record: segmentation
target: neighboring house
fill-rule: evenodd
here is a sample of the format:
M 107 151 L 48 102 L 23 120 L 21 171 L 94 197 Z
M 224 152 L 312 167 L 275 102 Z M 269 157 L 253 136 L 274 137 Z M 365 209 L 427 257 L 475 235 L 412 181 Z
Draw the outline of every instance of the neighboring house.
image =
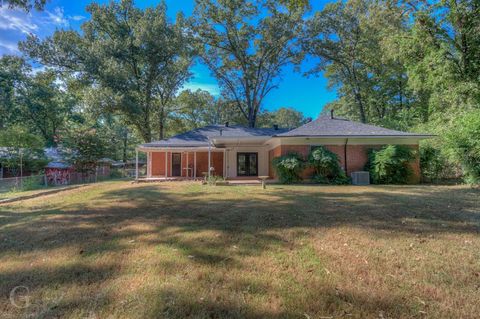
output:
M 295 129 L 263 128 L 251 128 L 239 126 L 219 125 L 211 125 L 193 130 L 164 140 L 143 144 L 138 147 L 138 151 L 147 152 L 147 178 L 164 177 L 184 177 L 197 178 L 208 174 L 208 167 L 212 167 L 210 174 L 222 176 L 228 179 L 252 178 L 258 176 L 268 176 L 276 178 L 272 165 L 273 158 L 295 152 L 307 157 L 312 147 L 322 145 L 338 155 L 341 166 L 349 176 L 353 172 L 363 170 L 368 158 L 368 150 L 390 144 L 407 145 L 414 149 L 418 149 L 419 140 L 431 137 L 430 135 L 402 132 L 333 117 L 333 112 L 328 115 L 322 115 L 316 120 Z M 412 182 L 418 182 L 420 177 L 419 158 L 411 163 L 415 174 Z M 309 177 L 310 173 L 307 169 L 303 175 Z

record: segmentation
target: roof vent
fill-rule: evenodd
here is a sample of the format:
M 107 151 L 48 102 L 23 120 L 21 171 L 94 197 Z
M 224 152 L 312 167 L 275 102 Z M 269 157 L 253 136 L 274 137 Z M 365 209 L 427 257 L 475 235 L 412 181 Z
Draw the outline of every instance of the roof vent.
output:
M 278 124 L 274 124 L 273 127 L 274 130 L 278 130 L 279 129 Z
M 229 121 L 225 122 L 225 127 L 229 127 L 229 122 L 227 122 Z
M 333 119 L 334 119 L 334 111 L 332 108 L 330 111 L 330 118 Z

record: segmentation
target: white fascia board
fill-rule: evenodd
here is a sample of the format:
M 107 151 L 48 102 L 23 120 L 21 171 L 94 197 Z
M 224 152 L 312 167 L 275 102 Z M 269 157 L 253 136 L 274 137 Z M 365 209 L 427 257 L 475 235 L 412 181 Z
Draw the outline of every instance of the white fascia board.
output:
M 145 152 L 165 152 L 163 151 L 172 152 L 182 152 L 189 151 L 187 152 L 202 151 L 208 151 L 208 147 L 140 147 L 136 148 L 140 151 Z M 211 150 L 215 150 L 214 146 Z
M 272 142 L 268 141 L 272 148 L 281 145 L 344 145 L 346 142 L 349 145 L 383 145 L 387 144 L 414 145 L 419 143 L 422 138 L 415 136 L 349 136 L 335 136 L 329 137 L 324 136 L 320 137 L 276 137 Z

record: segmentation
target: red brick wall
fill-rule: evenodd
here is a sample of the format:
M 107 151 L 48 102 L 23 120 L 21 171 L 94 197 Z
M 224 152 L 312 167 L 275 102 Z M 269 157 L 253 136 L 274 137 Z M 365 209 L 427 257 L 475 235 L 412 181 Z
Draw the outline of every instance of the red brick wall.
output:
M 152 164 L 151 167 L 151 175 L 154 176 L 164 176 L 165 174 L 165 152 L 153 152 L 151 155 Z
M 274 170 L 272 162 L 273 158 L 282 156 L 281 149 L 281 148 L 282 147 L 278 146 L 273 149 L 269 151 L 269 175 L 271 178 L 275 178 L 277 177 L 276 174 L 275 170 Z
M 215 167 L 214 174 L 214 175 L 221 176 L 223 176 L 223 152 L 211 152 L 211 166 Z M 202 173 L 204 172 L 208 172 L 208 152 L 197 152 L 197 172 L 196 176 L 199 177 L 203 177 Z M 193 152 L 192 154 L 191 153 L 193 159 Z
M 348 175 L 355 171 L 364 170 L 364 167 L 368 160 L 368 149 L 378 149 L 384 146 L 382 145 L 347 145 L 347 169 Z M 274 157 L 282 156 L 292 152 L 295 152 L 307 158 L 312 146 L 308 145 L 283 145 L 269 151 L 269 156 L 270 164 Z M 336 154 L 339 158 L 341 167 L 345 169 L 345 150 L 344 145 L 325 145 L 325 147 Z M 411 163 L 414 174 L 411 179 L 411 183 L 418 183 L 420 180 L 420 165 L 417 151 L 417 157 L 415 161 Z M 309 168 L 302 173 L 302 178 L 306 179 L 310 178 L 313 173 L 313 169 Z M 272 178 L 276 177 L 272 166 L 270 166 L 269 174 Z M 418 151 L 418 145 L 411 145 L 409 146 Z

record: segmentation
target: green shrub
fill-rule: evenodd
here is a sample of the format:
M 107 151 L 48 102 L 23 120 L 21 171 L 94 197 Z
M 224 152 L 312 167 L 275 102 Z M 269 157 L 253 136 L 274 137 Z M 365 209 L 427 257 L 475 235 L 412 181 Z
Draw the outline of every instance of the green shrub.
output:
M 410 148 L 406 146 L 396 145 L 388 145 L 379 150 L 370 150 L 369 155 L 369 160 L 367 165 L 368 171 L 369 169 L 371 179 L 374 184 L 401 184 L 408 183 L 413 172 L 409 162 L 415 159 L 415 152 Z
M 44 182 L 42 177 L 34 176 L 31 176 L 23 178 L 21 190 L 25 191 L 38 189 L 40 188 L 44 188 L 45 186 Z
M 465 182 L 469 184 L 476 185 L 480 185 L 480 110 L 476 110 L 458 118 L 454 123 L 453 127 L 445 136 L 447 146 L 453 160 L 458 161 L 461 166 Z
M 339 164 L 339 159 L 337 155 L 324 147 L 320 146 L 313 149 L 310 153 L 308 157 L 308 162 L 310 166 L 314 169 L 313 181 L 317 183 L 326 184 L 344 184 L 348 183 L 348 179 L 345 173 L 342 169 Z
M 434 183 L 446 179 L 451 178 L 455 175 L 453 169 L 454 164 L 449 162 L 447 156 L 443 153 L 441 149 L 432 145 L 421 145 L 420 150 L 420 165 L 422 177 L 422 181 L 427 182 Z
M 109 178 L 116 179 L 124 177 L 123 172 L 119 169 L 111 169 Z
M 273 159 L 272 163 L 279 177 L 280 182 L 287 184 L 301 181 L 300 173 L 304 169 L 305 165 L 304 160 L 299 154 L 295 153 L 290 153 L 286 155 L 279 157 Z

